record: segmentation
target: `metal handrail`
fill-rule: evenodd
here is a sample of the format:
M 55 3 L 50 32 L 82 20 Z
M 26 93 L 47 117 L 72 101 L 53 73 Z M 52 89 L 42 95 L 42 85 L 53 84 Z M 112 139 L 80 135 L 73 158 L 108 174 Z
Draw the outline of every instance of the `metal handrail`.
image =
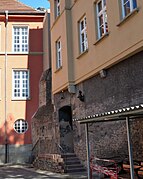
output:
M 66 153 L 62 146 L 60 144 L 56 143 L 55 143 L 60 150 L 61 151 L 64 153 Z
M 34 150 L 40 139 L 39 137 L 36 142 L 32 148 L 32 152 Z

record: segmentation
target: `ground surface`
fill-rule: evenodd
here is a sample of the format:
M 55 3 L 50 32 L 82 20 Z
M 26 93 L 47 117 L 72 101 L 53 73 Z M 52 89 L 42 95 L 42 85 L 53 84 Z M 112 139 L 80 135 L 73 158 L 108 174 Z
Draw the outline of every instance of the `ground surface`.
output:
M 0 166 L 0 179 L 77 179 L 82 178 L 86 179 L 87 178 L 86 175 L 81 173 L 82 174 L 71 175 L 63 174 L 63 175 L 50 172 L 46 171 L 37 170 L 33 168 L 32 168 L 29 166 L 13 165 L 4 165 Z

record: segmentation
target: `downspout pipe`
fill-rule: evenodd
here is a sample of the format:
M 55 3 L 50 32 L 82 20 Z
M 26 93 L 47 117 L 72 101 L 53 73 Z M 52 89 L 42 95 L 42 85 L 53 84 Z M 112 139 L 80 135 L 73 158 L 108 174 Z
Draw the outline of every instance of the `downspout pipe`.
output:
M 7 131 L 7 52 L 8 38 L 8 34 L 7 30 L 8 31 L 7 27 L 8 23 L 8 10 L 6 10 L 5 13 L 5 163 L 8 163 L 8 146 Z

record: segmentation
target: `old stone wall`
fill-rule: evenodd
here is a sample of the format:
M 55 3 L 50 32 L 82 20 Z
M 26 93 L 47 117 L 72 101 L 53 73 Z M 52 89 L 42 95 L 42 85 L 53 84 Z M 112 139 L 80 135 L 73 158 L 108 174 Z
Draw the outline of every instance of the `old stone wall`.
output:
M 57 139 L 58 133 L 56 120 L 55 122 L 54 117 L 54 107 L 51 100 L 51 71 L 49 68 L 47 71 L 43 72 L 43 74 L 41 78 L 39 86 L 40 90 L 39 99 L 39 107 L 34 115 L 32 119 L 32 133 L 33 147 L 32 151 L 34 156 L 35 157 L 40 154 L 53 153 L 57 153 L 58 148 L 57 145 Z
M 117 109 L 125 107 L 132 106 L 142 103 L 143 99 L 143 59 L 143 50 L 135 55 L 130 57 L 127 59 L 107 69 L 106 68 L 107 75 L 104 79 L 98 74 L 91 78 L 76 86 L 76 94 L 71 94 L 67 91 L 54 95 L 54 102 L 57 113 L 57 121 L 58 119 L 58 110 L 63 106 L 69 105 L 72 109 L 72 118 L 78 118 L 85 117 L 89 115 L 93 115 L 96 113 L 100 113 Z M 127 142 L 126 125 L 125 121 L 118 121 L 114 122 L 102 123 L 94 124 L 90 124 L 89 128 L 90 132 L 89 136 L 90 138 L 90 145 L 92 153 L 98 157 L 107 157 L 121 155 L 119 156 L 124 156 L 128 154 L 127 147 Z M 143 134 L 143 124 L 142 119 L 132 119 L 131 124 L 132 138 L 134 150 L 134 157 L 138 158 L 139 156 L 143 156 L 142 148 Z M 74 137 L 74 149 L 77 154 L 81 159 L 86 160 L 85 134 L 85 129 L 84 125 L 77 124 L 79 123 L 74 121 L 73 125 Z M 83 92 L 85 99 L 84 103 L 77 98 L 80 89 Z
M 141 52 L 123 61 L 108 69 L 107 70 L 107 78 L 102 78 L 98 75 L 86 81 L 82 84 L 83 88 L 82 89 L 84 93 L 85 97 L 84 109 L 76 109 L 78 108 L 73 109 L 75 118 L 81 117 L 84 114 L 86 116 L 113 110 L 125 107 L 132 106 L 142 103 L 143 99 L 143 59 L 142 61 L 143 56 L 143 52 Z M 126 125 L 125 121 L 116 121 L 118 122 L 101 123 L 95 124 L 91 124 L 90 129 L 90 135 L 91 149 L 94 154 L 99 157 L 106 157 L 115 156 L 119 155 L 124 156 L 128 154 L 127 147 L 127 142 Z M 134 152 L 134 156 L 137 160 L 137 158 L 143 157 L 142 147 L 143 135 L 143 124 L 142 119 L 135 120 L 135 118 L 131 123 L 132 139 Z M 80 150 L 80 145 L 77 149 L 77 145 L 75 145 L 75 150 Z M 81 134 L 81 140 L 85 141 L 84 140 Z
M 64 173 L 63 160 L 61 157 L 61 155 L 55 154 L 40 154 L 36 159 L 33 164 L 34 164 L 34 167 L 44 170 L 48 170 L 54 172 L 60 173 Z

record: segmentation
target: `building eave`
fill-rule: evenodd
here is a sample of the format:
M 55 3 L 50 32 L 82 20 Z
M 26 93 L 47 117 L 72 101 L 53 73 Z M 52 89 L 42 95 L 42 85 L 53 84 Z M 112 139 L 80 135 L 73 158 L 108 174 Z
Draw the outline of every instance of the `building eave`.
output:
M 8 14 L 11 15 L 40 15 L 44 16 L 45 14 L 45 12 L 39 11 L 8 11 Z M 0 11 L 0 15 L 1 15 L 5 14 L 5 11 Z

